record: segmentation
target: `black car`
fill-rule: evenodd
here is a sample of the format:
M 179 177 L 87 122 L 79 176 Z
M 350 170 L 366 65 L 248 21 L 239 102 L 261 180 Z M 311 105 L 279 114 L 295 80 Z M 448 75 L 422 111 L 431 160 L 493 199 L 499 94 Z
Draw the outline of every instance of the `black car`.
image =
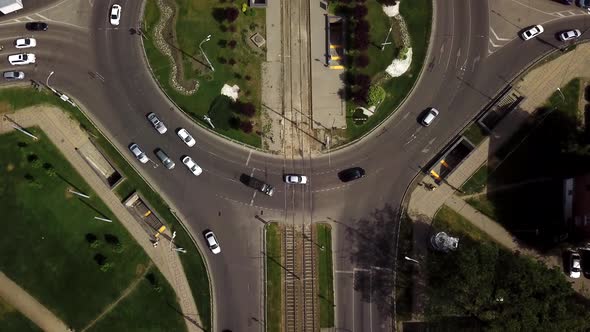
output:
M 365 176 L 365 171 L 363 168 L 357 167 L 353 167 L 355 168 L 351 168 L 340 171 L 338 174 L 339 179 L 343 182 L 347 182 L 351 181 L 356 180 Z
M 38 31 L 46 31 L 48 28 L 48 24 L 43 22 L 30 22 L 25 25 L 27 30 Z
M 584 277 L 590 279 L 590 248 L 581 248 L 577 251 L 580 253 L 581 259 L 581 266 Z

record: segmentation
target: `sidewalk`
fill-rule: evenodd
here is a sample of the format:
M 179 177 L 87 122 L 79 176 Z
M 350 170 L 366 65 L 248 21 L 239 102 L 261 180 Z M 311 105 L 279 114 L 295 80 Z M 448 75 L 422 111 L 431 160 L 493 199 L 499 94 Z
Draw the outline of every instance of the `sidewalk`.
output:
M 68 118 L 68 115 L 57 108 L 36 106 L 7 115 L 13 120 L 23 127 L 39 126 L 54 144 L 58 147 L 69 162 L 93 189 L 111 210 L 117 218 L 135 239 L 162 273 L 176 292 L 181 310 L 186 317 L 193 321 L 185 320 L 188 331 L 202 331 L 200 319 L 197 313 L 197 309 L 183 268 L 177 253 L 170 250 L 167 243 L 163 243 L 155 249 L 144 230 L 111 190 L 105 184 L 75 149 L 89 143 L 88 137 L 80 128 L 78 123 Z M 14 130 L 4 118 L 0 122 L 0 134 L 6 132 Z M 171 238 L 168 230 L 166 235 Z

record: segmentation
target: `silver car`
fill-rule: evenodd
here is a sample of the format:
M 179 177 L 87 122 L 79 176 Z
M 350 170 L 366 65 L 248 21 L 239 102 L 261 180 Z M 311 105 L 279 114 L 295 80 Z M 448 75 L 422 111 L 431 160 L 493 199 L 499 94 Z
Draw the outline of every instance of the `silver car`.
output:
M 156 114 L 152 112 L 147 115 L 147 119 L 151 122 L 155 129 L 161 134 L 163 134 L 167 132 L 167 128 L 162 121 L 158 118 Z
M 576 39 L 581 36 L 581 34 L 580 30 L 574 29 L 575 30 L 571 30 L 565 31 L 559 34 L 559 39 L 562 41 L 567 41 Z
M 431 125 L 431 124 L 439 114 L 439 112 L 438 110 L 434 108 L 430 108 L 427 113 L 422 120 L 422 125 L 426 126 L 427 127 Z
M 20 80 L 24 79 L 25 76 L 24 72 L 20 71 L 6 71 L 4 72 L 3 73 L 3 78 L 7 80 Z

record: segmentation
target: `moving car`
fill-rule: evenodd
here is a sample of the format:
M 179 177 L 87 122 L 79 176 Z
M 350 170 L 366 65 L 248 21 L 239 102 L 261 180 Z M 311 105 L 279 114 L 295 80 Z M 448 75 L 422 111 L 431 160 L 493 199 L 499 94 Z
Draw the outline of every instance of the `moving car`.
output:
M 306 184 L 308 180 L 308 179 L 306 176 L 297 174 L 286 174 L 285 173 L 284 178 L 285 183 L 290 184 Z
M 181 160 L 186 167 L 196 176 L 198 176 L 202 173 L 202 169 L 196 164 L 192 158 L 188 156 L 184 156 Z
M 355 168 L 351 168 L 340 171 L 338 174 L 339 179 L 343 182 L 348 182 L 359 179 L 365 176 L 365 171 L 363 168 L 357 167 L 353 167 Z
M 130 150 L 133 154 L 140 162 L 144 164 L 148 162 L 149 159 L 148 158 L 144 152 L 142 151 L 138 145 L 139 144 L 132 143 L 129 147 Z
M 263 181 L 248 175 L 244 174 L 243 173 L 240 177 L 240 181 L 248 186 L 257 190 L 269 196 L 272 196 L 274 192 L 274 187 L 267 183 Z
M 576 39 L 581 36 L 581 34 L 580 30 L 576 29 L 571 30 L 565 31 L 559 34 L 559 39 L 562 41 L 567 41 Z
M 521 33 L 521 37 L 526 41 L 538 36 L 539 35 L 544 32 L 544 28 L 540 25 L 536 25 L 531 27 L 530 27 L 525 30 Z
M 570 256 L 570 272 L 569 276 L 572 278 L 579 278 L 581 273 L 581 259 L 580 255 L 576 252 L 572 252 Z
M 193 137 L 189 134 L 187 130 L 183 128 L 180 128 L 177 132 L 177 134 L 180 138 L 186 145 L 190 147 L 194 146 L 196 142 Z
M 111 7 L 110 16 L 110 24 L 116 26 L 117 26 L 120 24 L 121 12 L 121 6 L 117 4 L 115 4 Z
M 20 38 L 15 41 L 15 47 L 18 49 L 27 48 L 31 48 L 36 46 L 36 39 L 32 38 Z
M 147 119 L 151 122 L 155 129 L 161 134 L 163 134 L 167 132 L 167 128 L 164 124 L 157 116 L 155 113 L 152 112 L 147 115 Z
M 35 63 L 36 58 L 34 54 L 28 53 L 23 53 L 19 54 L 9 55 L 8 59 L 11 65 L 24 65 L 31 64 Z
M 27 30 L 36 31 L 47 31 L 48 29 L 48 24 L 44 22 L 30 22 L 25 24 L 25 26 Z
M 156 155 L 167 169 L 171 170 L 172 169 L 175 167 L 175 164 L 162 149 L 157 149 L 156 151 Z
M 212 252 L 214 254 L 219 254 L 221 251 L 219 243 L 216 238 L 213 232 L 211 231 L 207 231 L 204 235 L 205 238 L 207 242 L 209 248 Z
M 422 124 L 423 125 L 427 127 L 432 123 L 439 114 L 439 112 L 438 110 L 434 108 L 430 108 L 426 114 L 423 118 L 421 122 Z
M 3 78 L 7 80 L 19 80 L 24 79 L 25 75 L 24 72 L 20 71 L 6 71 L 4 72 L 3 73 Z

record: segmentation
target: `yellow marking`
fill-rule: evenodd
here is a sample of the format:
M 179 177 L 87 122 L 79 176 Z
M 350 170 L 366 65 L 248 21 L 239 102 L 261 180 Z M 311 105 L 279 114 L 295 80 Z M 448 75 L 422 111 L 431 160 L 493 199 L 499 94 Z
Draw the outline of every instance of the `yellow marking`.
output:
M 430 172 L 433 177 L 438 180 L 441 180 L 441 177 L 433 170 Z
M 328 68 L 333 69 L 343 70 L 345 67 L 341 65 L 334 65 L 336 66 L 331 66 Z
M 342 58 L 339 56 L 333 56 L 332 55 L 331 60 L 339 60 Z
M 330 48 L 332 49 L 339 48 L 343 47 L 340 45 L 336 45 L 330 44 Z
M 166 229 L 166 227 L 165 226 L 161 226 L 158 230 L 158 234 L 161 233 L 163 233 Z
M 441 160 L 441 162 L 440 163 L 444 166 L 448 168 L 450 168 L 450 167 L 446 162 L 445 160 Z
M 152 213 L 151 210 L 149 210 L 144 214 L 144 218 L 148 216 Z

